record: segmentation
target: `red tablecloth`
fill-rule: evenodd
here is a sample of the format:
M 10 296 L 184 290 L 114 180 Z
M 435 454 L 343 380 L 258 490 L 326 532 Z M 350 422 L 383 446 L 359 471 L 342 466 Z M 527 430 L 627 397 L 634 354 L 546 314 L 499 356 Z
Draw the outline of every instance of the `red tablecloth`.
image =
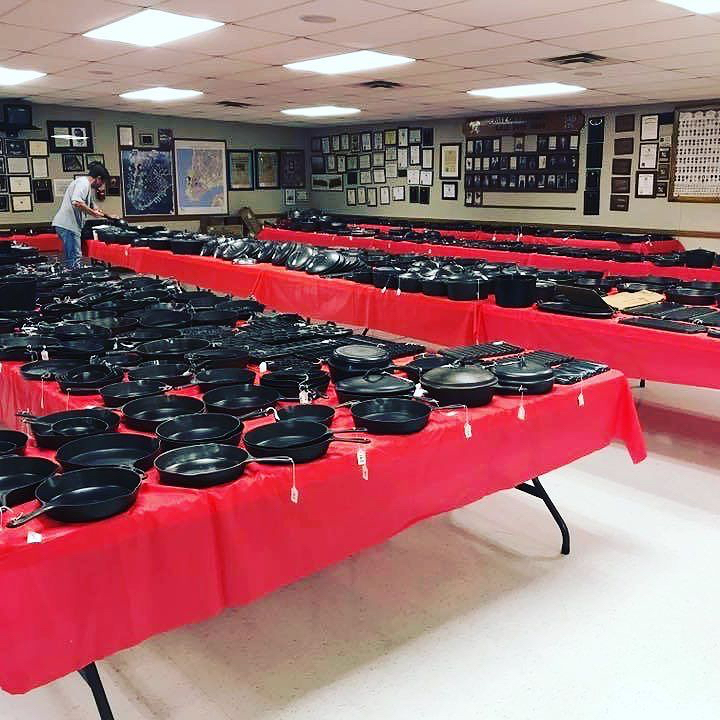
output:
M 363 480 L 355 455 L 357 445 L 333 444 L 327 458 L 297 468 L 298 505 L 290 502 L 291 469 L 251 464 L 242 479 L 232 484 L 204 491 L 159 486 L 152 470 L 134 507 L 127 513 L 96 524 L 64 525 L 41 517 L 23 528 L 0 531 L 0 571 L 4 586 L 0 601 L 7 652 L 0 654 L 0 686 L 10 693 L 22 693 L 161 632 L 210 617 L 231 606 L 247 603 L 390 537 L 424 518 L 466 505 L 482 497 L 550 471 L 620 439 L 636 463 L 646 454 L 632 396 L 624 376 L 614 371 L 590 380 L 583 385 L 584 407 L 578 403 L 578 387 L 557 387 L 551 394 L 525 399 L 526 419 L 518 420 L 519 399 L 499 396 L 488 406 L 471 411 L 472 437 L 467 439 L 463 431 L 464 412 L 451 417 L 436 411 L 425 431 L 412 436 L 374 437 L 366 448 L 369 477 Z M 17 363 L 5 363 L 0 378 L 0 420 L 11 425 L 16 407 L 45 413 L 66 408 L 69 401 L 52 382 L 41 393 L 39 384 L 23 380 Z M 70 408 L 97 404 L 98 396 L 69 399 Z M 353 426 L 347 409 L 339 409 L 336 424 L 340 428 Z M 42 533 L 41 543 L 27 544 L 28 529 Z
M 11 236 L 11 240 L 20 243 L 26 244 L 36 248 L 39 252 L 59 252 L 61 249 L 61 241 L 55 232 L 51 233 L 44 233 L 33 235 L 18 234 Z
M 339 247 L 357 247 L 382 250 L 395 254 L 417 253 L 438 257 L 446 256 L 483 259 L 492 262 L 508 262 L 555 270 L 595 270 L 611 275 L 637 276 L 658 275 L 673 277 L 686 281 L 695 280 L 720 282 L 720 267 L 705 269 L 696 269 L 684 267 L 660 267 L 648 262 L 621 263 L 614 261 L 567 257 L 537 253 L 514 252 L 410 242 L 386 240 L 364 237 L 358 237 L 294 231 L 275 228 L 264 228 L 259 235 L 260 239 L 304 243 L 318 246 Z

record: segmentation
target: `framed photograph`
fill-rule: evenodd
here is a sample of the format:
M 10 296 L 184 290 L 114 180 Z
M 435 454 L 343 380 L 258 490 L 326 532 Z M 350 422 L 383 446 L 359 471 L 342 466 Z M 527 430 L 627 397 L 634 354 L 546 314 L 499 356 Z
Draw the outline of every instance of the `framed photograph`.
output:
M 28 154 L 28 147 L 25 140 L 7 138 L 5 141 L 5 152 L 8 157 L 26 157 Z
M 670 167 L 668 163 L 662 163 L 658 165 L 658 181 L 665 181 L 669 180 L 669 169 Z
M 656 194 L 657 172 L 643 171 L 641 170 L 636 172 L 635 193 L 635 198 L 654 198 Z
M 0 195 L 0 212 L 9 212 L 10 208 L 10 200 L 9 196 L 5 194 L 6 195 Z
M 177 214 L 182 215 L 226 215 L 228 210 L 227 154 L 225 141 L 175 138 L 173 145 L 173 152 Z M 167 157 L 167 151 L 154 151 L 150 150 L 146 152 L 157 152 L 157 156 Z M 277 153 L 274 167 L 277 172 Z
M 48 120 L 47 123 L 50 152 L 75 152 L 80 153 L 87 152 L 94 153 L 94 148 L 91 123 L 80 121 L 52 121 Z
M 408 147 L 398 147 L 397 152 L 397 165 L 399 170 L 406 170 L 409 164 L 409 151 Z
M 421 145 L 414 144 L 409 147 L 410 152 L 409 157 L 409 165 L 420 165 L 421 161 Z
M 405 201 L 405 186 L 403 185 L 392 186 L 392 201 Z
M 278 189 L 280 185 L 279 167 L 280 157 L 279 151 L 259 149 L 255 151 L 255 173 L 256 181 L 255 185 L 257 189 Z
M 326 164 L 326 172 L 334 172 L 337 170 L 336 155 L 332 154 L 328 154 L 330 155 L 325 156 Z
M 632 165 L 632 160 L 624 158 L 614 158 L 612 162 L 612 175 L 631 175 Z
M 372 181 L 372 172 L 369 170 L 362 170 L 359 174 L 359 178 L 360 184 L 365 185 L 369 185 Z
M 640 146 L 639 169 L 643 169 L 652 170 L 657 169 L 658 151 L 658 143 L 641 143 Z
M 634 138 L 629 137 L 627 138 L 616 138 L 614 141 L 614 155 L 632 155 L 634 152 Z
M 390 188 L 387 186 L 383 186 L 379 188 L 379 199 L 380 205 L 390 205 Z
M 28 145 L 28 154 L 32 157 L 48 157 L 48 143 L 45 139 L 37 140 L 31 140 L 33 139 L 27 141 Z
M 376 207 L 378 204 L 378 199 L 377 188 L 373 187 L 367 188 L 367 205 L 370 207 Z
M 421 169 L 419 175 L 419 184 L 423 186 L 431 186 L 433 182 L 433 174 L 432 170 Z
M 384 131 L 384 142 L 385 146 L 392 145 L 397 145 L 397 131 L 394 129 L 389 129 Z
M 629 195 L 610 195 L 610 211 L 616 211 L 627 212 L 629 209 Z
M 381 151 L 377 152 L 377 151 L 372 153 L 372 167 L 380 167 L 384 166 L 385 160 L 385 153 Z
M 366 153 L 359 155 L 359 169 L 361 170 L 370 168 L 372 164 L 371 157 L 371 153 Z
M 332 152 L 339 152 L 340 150 L 340 136 L 338 135 L 335 135 L 331 136 L 331 146 Z
M 321 175 L 313 175 L 311 179 L 311 186 L 312 190 L 334 192 L 343 192 L 343 175 L 337 174 L 323 174 Z M 298 197 L 298 191 L 296 191 L 296 200 Z
M 139 130 L 137 134 L 138 138 L 138 147 L 156 147 L 156 140 L 154 131 L 148 130 Z
M 31 157 L 32 173 L 33 177 L 40 179 L 49 177 L 48 168 L 48 162 L 47 157 Z
M 322 155 L 311 155 L 311 173 L 316 174 L 320 174 L 325 172 L 325 157 Z
M 358 205 L 366 205 L 367 201 L 367 189 L 363 186 L 357 187 L 357 201 Z
M 656 197 L 661 198 L 667 198 L 668 194 L 668 182 L 666 181 L 657 183 L 656 193 Z
M 322 153 L 322 145 L 320 137 L 312 137 L 311 140 L 311 153 Z
M 340 174 L 346 172 L 346 155 L 336 155 L 336 162 L 337 170 Z
M 357 190 L 353 188 L 346 190 L 346 204 L 349 206 L 357 206 Z
M 32 212 L 33 208 L 32 199 L 31 195 L 12 195 L 11 198 L 12 212 L 20 213 L 21 212 Z
M 90 153 L 85 155 L 86 166 L 89 166 L 91 163 L 96 162 L 105 165 L 105 161 L 104 154 L 100 153 Z
M 423 148 L 421 155 L 421 167 L 424 169 L 433 169 L 433 159 L 434 153 L 432 147 L 428 148 Z
M 383 139 L 383 135 L 382 131 L 375 131 L 372 135 L 373 146 L 373 150 L 382 150 L 384 146 Z
M 422 141 L 422 128 L 410 128 L 408 136 L 408 144 L 420 144 Z
M 10 176 L 9 181 L 10 193 L 31 193 L 31 184 L 29 176 Z
M 351 134 L 350 139 L 350 151 L 356 153 L 360 152 L 361 147 L 360 138 L 360 134 Z
M 32 190 L 34 202 L 37 204 L 42 203 L 54 203 L 54 198 L 52 186 L 52 181 L 49 179 L 34 179 L 32 182 Z
M 106 189 L 106 194 L 109 196 L 121 196 L 121 177 L 117 176 L 111 175 L 107 184 Z
M 340 135 L 340 150 L 344 152 L 349 151 L 350 147 L 350 137 L 349 133 L 344 133 Z
M 283 188 L 304 188 L 306 184 L 305 161 L 305 150 L 284 150 L 280 151 L 280 183 Z
M 119 148 L 130 148 L 134 146 L 134 131 L 133 126 L 127 125 L 117 125 L 118 143 Z
M 640 142 L 649 141 L 657 141 L 659 137 L 659 115 L 657 114 L 641 115 L 640 132 Z
M 423 147 L 432 147 L 434 144 L 434 128 L 422 128 L 421 135 L 421 143 Z
M 287 188 L 283 190 L 284 200 L 284 204 L 287 206 L 294 206 L 296 203 L 296 190 L 293 188 Z
M 631 192 L 630 181 L 630 177 L 625 177 L 622 176 L 618 177 L 612 177 L 611 182 L 611 193 L 616 194 L 623 194 Z
M 389 162 L 391 163 L 386 163 L 385 168 L 385 174 L 388 179 L 393 179 L 398 177 L 398 166 L 396 162 Z
M 458 182 L 442 182 L 442 200 L 458 200 Z
M 328 154 L 331 152 L 330 141 L 330 136 L 325 136 L 321 138 L 321 150 L 323 154 Z
M 440 160 L 440 179 L 460 179 L 461 157 L 461 143 L 453 143 L 451 144 L 440 144 L 440 151 L 441 155 Z
M 84 171 L 84 160 L 83 156 L 79 154 L 63 153 L 62 156 L 62 166 L 63 172 L 74 173 Z
M 167 128 L 159 128 L 157 131 L 157 146 L 159 150 L 170 151 L 173 149 L 174 139 L 174 133 L 173 129 Z
M 349 187 L 349 185 L 358 185 L 358 175 L 357 171 L 351 171 L 346 173 L 346 183 Z
M 374 168 L 372 172 L 373 174 L 373 182 L 377 184 L 382 184 L 386 182 L 386 176 L 385 167 L 379 168 Z
M 357 170 L 358 168 L 358 155 L 347 155 L 346 158 L 346 167 L 348 171 Z
M 0 193 L 9 193 L 9 177 L 5 175 L 0 175 Z
M 615 116 L 615 133 L 634 132 L 635 128 L 635 114 L 625 114 Z
M 9 174 L 30 174 L 29 165 L 27 157 L 7 157 L 7 170 Z
M 252 162 L 253 154 L 251 150 L 231 150 L 227 150 L 228 178 L 228 186 L 229 190 L 253 190 L 253 173 Z
M 172 152 L 152 149 L 122 148 L 120 152 L 120 163 L 121 175 L 120 184 L 123 212 L 127 216 L 139 217 L 157 215 L 166 216 L 175 214 L 175 200 Z M 183 182 L 189 184 L 190 178 L 183 177 Z M 191 185 L 184 193 L 193 190 Z M 152 183 L 148 184 L 147 178 L 152 178 Z M 55 194 L 59 195 L 56 187 Z
M 386 146 L 385 153 L 385 162 L 396 162 L 398 154 L 398 149 L 396 145 Z
M 409 143 L 409 129 L 406 127 L 398 128 L 397 135 L 397 145 L 401 147 L 407 147 Z
M 365 133 L 361 133 L 361 150 L 364 152 L 370 152 L 372 149 L 372 138 L 371 133 L 367 132 L 363 132 Z

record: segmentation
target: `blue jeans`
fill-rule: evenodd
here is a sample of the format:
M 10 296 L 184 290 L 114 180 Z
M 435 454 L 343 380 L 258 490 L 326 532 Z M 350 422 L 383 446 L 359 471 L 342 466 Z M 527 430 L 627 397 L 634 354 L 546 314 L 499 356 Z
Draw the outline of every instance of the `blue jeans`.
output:
M 81 242 L 80 235 L 73 232 L 67 229 L 59 227 L 54 227 L 62 242 L 64 254 L 64 263 L 68 268 L 73 269 L 78 266 L 81 256 Z

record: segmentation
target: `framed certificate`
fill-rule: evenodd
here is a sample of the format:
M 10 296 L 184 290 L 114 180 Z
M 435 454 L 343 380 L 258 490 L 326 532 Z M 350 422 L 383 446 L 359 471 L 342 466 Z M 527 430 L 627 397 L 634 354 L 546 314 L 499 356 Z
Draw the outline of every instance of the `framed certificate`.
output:
M 346 204 L 349 206 L 355 206 L 357 203 L 357 193 L 356 189 L 352 188 L 346 190 Z
M 379 188 L 379 195 L 380 205 L 390 205 L 390 189 L 387 185 Z
M 423 169 L 433 169 L 433 148 L 431 147 L 429 148 L 423 148 L 422 151 L 421 165 Z
M 409 165 L 420 165 L 421 157 L 421 150 L 420 145 L 410 145 L 410 152 Z
M 420 167 L 410 167 L 407 171 L 407 181 L 409 185 L 420 185 Z
M 658 143 L 640 143 L 640 151 L 639 168 L 642 169 L 652 170 L 657 169 L 658 155 Z
M 657 141 L 659 136 L 659 115 L 655 114 L 641 116 L 640 138 L 641 142 L 646 141 Z
M 457 200 L 458 196 L 458 182 L 442 182 L 442 200 Z
M 392 186 L 392 201 L 405 201 L 405 185 Z
M 441 144 L 440 147 L 441 162 L 440 167 L 440 175 L 441 179 L 460 179 L 461 151 L 461 143 L 453 144 Z
M 635 195 L 636 198 L 654 198 L 656 194 L 656 190 L 657 174 L 654 172 L 640 170 L 636 172 Z

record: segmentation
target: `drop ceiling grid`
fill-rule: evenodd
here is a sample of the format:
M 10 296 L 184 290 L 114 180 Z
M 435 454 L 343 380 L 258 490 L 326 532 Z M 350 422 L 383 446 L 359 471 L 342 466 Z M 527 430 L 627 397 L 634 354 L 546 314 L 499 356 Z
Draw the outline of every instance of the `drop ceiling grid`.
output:
M 0 0 L 0 61 L 8 67 L 38 69 L 49 74 L 21 87 L 26 96 L 47 101 L 190 116 L 201 106 L 208 117 L 244 119 L 258 116 L 278 124 L 288 124 L 278 111 L 287 105 L 350 102 L 364 110 L 361 122 L 379 120 L 403 107 L 406 113 L 443 117 L 452 111 L 475 112 L 539 106 L 522 101 L 500 104 L 466 96 L 465 90 L 478 87 L 544 81 L 562 81 L 585 85 L 590 92 L 543 105 L 577 107 L 631 98 L 641 102 L 653 101 L 666 90 L 671 99 L 720 96 L 720 79 L 715 63 L 720 61 L 720 16 L 702 16 L 653 0 L 525 0 L 520 3 L 479 3 L 475 0 L 251 0 L 240 2 L 215 0 L 76 0 L 70 13 L 64 5 L 48 0 Z M 82 32 L 136 13 L 140 5 L 225 21 L 224 27 L 154 49 L 83 38 Z M 342 77 L 295 73 L 281 67 L 284 63 L 365 48 L 407 54 L 419 60 L 411 65 Z M 123 103 L 114 94 L 155 85 L 190 87 L 206 92 L 197 102 L 151 106 Z M 590 68 L 588 73 L 538 65 L 534 60 L 581 50 L 596 52 L 618 59 L 619 64 Z M 361 84 L 377 77 L 402 84 L 397 90 L 364 89 Z M 233 111 L 214 105 L 221 100 L 250 101 L 255 107 Z M 304 15 L 330 15 L 338 19 L 334 24 L 309 23 L 299 19 Z

